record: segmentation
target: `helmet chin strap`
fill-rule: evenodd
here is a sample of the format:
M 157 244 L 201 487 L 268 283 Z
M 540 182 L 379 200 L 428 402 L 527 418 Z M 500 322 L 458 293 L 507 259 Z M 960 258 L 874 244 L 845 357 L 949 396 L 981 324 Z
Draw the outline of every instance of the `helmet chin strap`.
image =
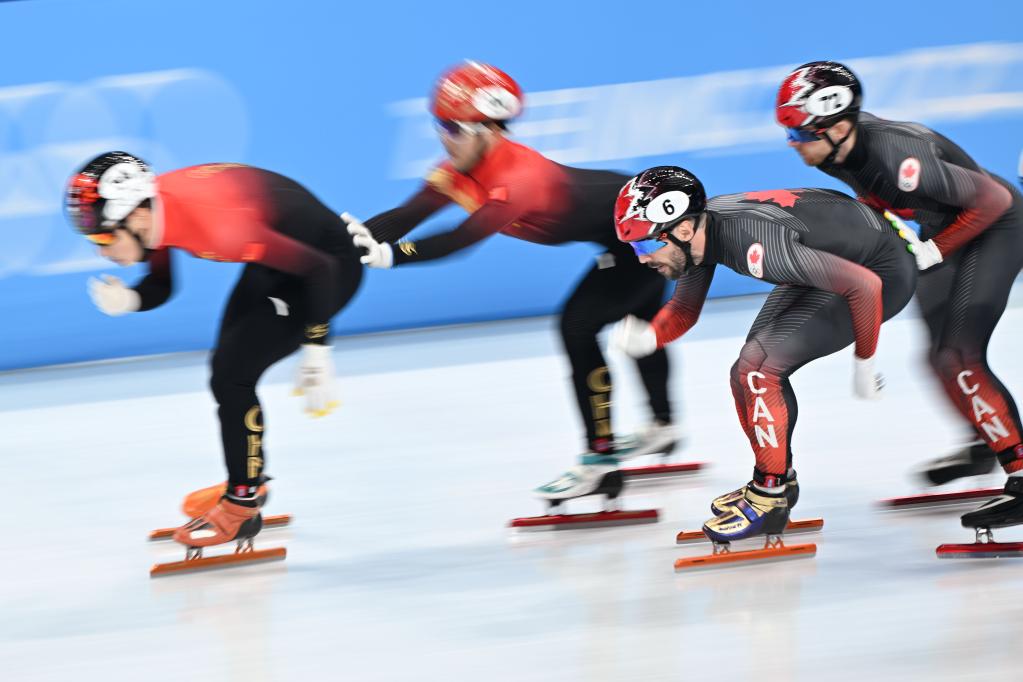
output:
M 683 253 L 685 257 L 685 262 L 682 273 L 687 274 L 693 265 L 693 260 L 691 252 L 691 240 L 681 240 L 671 233 L 675 226 L 664 232 L 665 237 L 674 245 L 678 247 Z M 698 230 L 700 221 L 698 217 L 694 222 L 694 238 L 697 228 Z
M 828 134 L 830 129 L 823 131 L 822 136 L 825 139 L 831 144 L 832 149 L 828 156 L 818 164 L 818 166 L 829 165 L 833 163 L 841 147 L 849 138 L 854 130 L 854 126 L 850 126 L 849 131 L 836 143 Z

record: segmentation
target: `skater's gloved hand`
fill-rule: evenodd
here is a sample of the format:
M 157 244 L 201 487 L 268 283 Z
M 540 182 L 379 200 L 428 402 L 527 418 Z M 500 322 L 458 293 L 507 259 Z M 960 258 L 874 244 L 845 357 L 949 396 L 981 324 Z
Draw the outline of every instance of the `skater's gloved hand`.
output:
M 645 357 L 657 350 L 657 343 L 656 332 L 650 323 L 634 316 L 629 315 L 613 326 L 610 336 L 610 346 L 634 358 Z
M 363 264 L 369 267 L 387 269 L 393 266 L 393 254 L 390 243 L 376 241 L 368 229 L 355 217 L 346 212 L 341 214 L 341 218 L 346 222 L 348 231 L 353 238 L 353 243 L 358 247 L 366 250 L 366 254 L 359 259 Z
M 875 371 L 874 358 L 862 359 L 854 356 L 854 394 L 861 399 L 872 400 L 878 400 L 882 398 L 881 391 L 884 386 L 884 377 Z
M 923 271 L 942 262 L 943 257 L 933 240 L 921 241 L 918 235 L 900 218 L 890 211 L 885 210 L 883 214 L 890 223 L 900 237 L 906 241 L 917 262 L 918 270 Z
M 302 344 L 302 356 L 298 369 L 294 395 L 305 395 L 305 411 L 312 417 L 322 417 L 330 413 L 339 403 L 333 399 L 333 376 L 334 372 L 330 345 Z
M 100 311 L 111 316 L 119 316 L 139 310 L 141 303 L 140 295 L 132 289 L 126 286 L 122 280 L 115 276 L 103 274 L 100 279 L 90 277 L 87 284 L 89 296 Z

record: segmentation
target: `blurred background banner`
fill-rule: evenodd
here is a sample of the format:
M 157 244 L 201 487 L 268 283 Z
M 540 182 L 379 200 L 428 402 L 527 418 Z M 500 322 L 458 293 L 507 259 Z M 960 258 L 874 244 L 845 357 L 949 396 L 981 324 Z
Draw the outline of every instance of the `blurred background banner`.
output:
M 842 187 L 801 163 L 772 119 L 775 87 L 790 68 L 813 59 L 836 59 L 848 63 L 865 82 L 865 109 L 884 117 L 924 122 L 954 139 L 991 172 L 1014 177 L 1023 138 L 1023 4 L 1014 2 L 928 3 L 861 2 L 820 11 L 753 3 L 502 3 L 367 3 L 239 1 L 29 0 L 0 3 L 0 236 L 0 369 L 210 347 L 224 299 L 239 267 L 178 256 L 176 296 L 160 310 L 111 320 L 93 309 L 85 291 L 87 277 L 120 269 L 104 261 L 66 225 L 61 208 L 62 183 L 80 163 L 100 151 L 123 149 L 144 157 L 160 172 L 203 162 L 237 161 L 268 168 L 298 179 L 334 209 L 366 218 L 404 201 L 440 153 L 424 99 L 438 73 L 464 58 L 491 62 L 509 72 L 527 90 L 527 113 L 512 127 L 517 139 L 566 164 L 634 171 L 660 163 L 682 164 L 701 176 L 710 194 L 794 186 Z M 542 247 L 497 237 L 451 260 L 370 274 L 354 304 L 334 321 L 337 334 L 553 313 L 592 260 L 595 246 Z M 721 272 L 711 293 L 729 295 L 763 290 L 763 284 Z M 453 208 L 432 220 L 426 231 L 451 228 L 465 215 Z M 116 273 L 133 282 L 144 270 Z

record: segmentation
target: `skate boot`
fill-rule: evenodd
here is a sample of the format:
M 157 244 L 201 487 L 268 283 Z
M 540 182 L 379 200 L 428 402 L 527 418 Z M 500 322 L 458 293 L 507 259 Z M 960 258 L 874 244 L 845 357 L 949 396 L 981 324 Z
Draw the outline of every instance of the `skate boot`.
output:
M 209 487 L 194 491 L 186 495 L 182 504 L 182 512 L 190 519 L 198 518 L 217 505 L 220 499 L 227 492 L 227 481 Z M 256 498 L 258 507 L 262 508 L 266 503 L 269 493 L 268 487 L 265 482 L 259 486 Z M 269 481 L 270 477 L 264 477 L 263 481 Z
M 513 519 L 509 525 L 515 529 L 549 530 L 575 528 L 586 528 L 643 523 L 657 523 L 660 514 L 656 509 L 622 510 L 618 508 L 618 498 L 624 487 L 624 477 L 618 467 L 618 460 L 614 455 L 591 452 L 582 457 L 582 461 L 557 479 L 535 489 L 534 494 L 546 502 L 548 509 L 546 515 L 535 517 L 524 517 Z M 561 506 L 567 500 L 580 498 L 590 495 L 603 495 L 602 511 L 595 513 L 579 513 L 571 514 L 563 512 Z
M 984 441 L 975 441 L 953 454 L 927 462 L 920 466 L 917 473 L 926 485 L 935 486 L 943 485 L 960 478 L 989 474 L 994 468 L 997 456 Z
M 975 510 L 964 514 L 961 518 L 962 525 L 967 528 L 973 528 L 978 529 L 978 533 L 983 529 L 999 528 L 1016 525 L 1023 524 L 1023 478 L 1016 476 L 1010 476 L 1006 482 L 1003 494 L 987 502 Z
M 581 463 L 573 467 L 556 479 L 535 489 L 533 494 L 549 503 L 549 513 L 558 513 L 558 507 L 566 500 L 592 495 L 607 495 L 607 503 L 604 507 L 609 511 L 614 508 L 614 503 L 624 486 L 623 478 L 618 469 L 618 458 L 612 455 L 591 453 L 581 457 Z
M 678 445 L 681 439 L 678 429 L 672 424 L 659 421 L 655 421 L 637 433 L 627 435 L 615 440 L 614 447 L 616 456 L 622 460 L 632 459 L 648 455 L 658 454 L 666 457 L 671 454 Z
M 715 498 L 711 503 L 711 511 L 716 516 L 720 516 L 728 512 L 729 508 L 745 495 L 748 485 Z M 793 509 L 798 501 L 799 495 L 799 485 L 796 479 L 796 474 L 794 470 L 790 470 L 785 488 L 785 495 L 789 510 Z
M 173 536 L 174 540 L 191 548 L 212 546 L 236 540 L 249 540 L 262 530 L 262 520 L 259 507 L 254 499 L 250 503 L 233 500 L 224 495 L 213 508 L 176 530 Z
M 724 514 L 712 518 L 704 524 L 703 531 L 715 544 L 735 541 L 761 535 L 777 536 L 783 533 L 788 523 L 790 512 L 785 492 L 772 494 L 761 491 L 752 482 L 745 486 L 743 494 L 736 502 L 729 506 Z

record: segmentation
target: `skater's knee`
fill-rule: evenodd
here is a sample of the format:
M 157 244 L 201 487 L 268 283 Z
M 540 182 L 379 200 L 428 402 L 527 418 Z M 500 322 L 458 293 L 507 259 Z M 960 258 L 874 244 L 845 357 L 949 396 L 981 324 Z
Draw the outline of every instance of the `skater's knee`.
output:
M 970 368 L 982 367 L 986 364 L 982 353 L 962 347 L 948 345 L 950 346 L 940 346 L 932 349 L 929 355 L 929 362 L 936 373 L 944 380 L 949 381 L 956 380 L 960 373 Z

